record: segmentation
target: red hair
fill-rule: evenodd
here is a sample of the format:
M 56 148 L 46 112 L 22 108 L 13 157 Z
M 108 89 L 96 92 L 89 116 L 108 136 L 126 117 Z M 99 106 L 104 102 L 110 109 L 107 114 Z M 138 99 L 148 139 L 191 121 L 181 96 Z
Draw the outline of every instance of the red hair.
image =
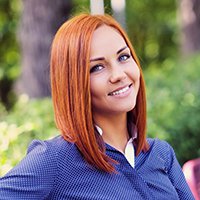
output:
M 69 20 L 62 25 L 56 34 L 52 44 L 50 69 L 51 73 L 51 79 L 52 97 L 54 109 L 55 119 L 57 127 L 61 132 L 65 140 L 75 143 L 85 159 L 91 164 L 97 168 L 107 172 L 112 172 L 116 170 L 112 164 L 113 160 L 105 154 L 105 149 L 99 136 L 96 132 L 94 126 L 92 113 L 90 89 L 90 69 L 89 65 L 91 40 L 94 31 L 101 25 L 107 25 L 116 29 L 123 37 L 131 51 L 132 55 L 140 69 L 140 85 L 135 108 L 128 113 L 128 122 L 131 121 L 137 126 L 137 137 L 136 141 L 137 155 L 143 150 L 145 151 L 149 148 L 146 139 L 146 104 L 145 85 L 140 65 L 134 50 L 127 36 L 118 23 L 111 17 L 107 15 L 97 15 L 81 14 Z

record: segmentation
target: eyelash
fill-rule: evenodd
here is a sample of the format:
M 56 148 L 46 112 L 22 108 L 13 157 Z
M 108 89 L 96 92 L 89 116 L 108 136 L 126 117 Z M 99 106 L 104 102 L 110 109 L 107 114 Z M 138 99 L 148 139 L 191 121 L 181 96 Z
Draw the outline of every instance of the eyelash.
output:
M 130 57 L 130 55 L 128 54 L 122 54 L 124 55 L 120 55 L 118 59 L 119 62 L 123 62 L 129 59 Z M 120 60 L 125 57 L 126 57 L 126 59 Z
M 98 64 L 94 66 L 90 69 L 90 73 L 96 72 L 102 69 L 103 68 L 103 65 L 99 64 Z M 101 69 L 99 69 L 100 67 Z

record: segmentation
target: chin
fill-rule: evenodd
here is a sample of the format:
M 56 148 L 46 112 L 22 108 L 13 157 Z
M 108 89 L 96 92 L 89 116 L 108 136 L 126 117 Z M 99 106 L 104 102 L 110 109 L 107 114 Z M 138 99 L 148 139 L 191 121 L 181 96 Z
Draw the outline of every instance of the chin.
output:
M 127 102 L 126 106 L 128 111 L 130 111 L 134 109 L 136 105 L 136 101 L 132 102 L 131 102 L 128 104 Z
M 131 111 L 135 108 L 135 103 L 133 106 L 129 107 L 126 111 L 126 112 L 130 112 Z
M 116 112 L 118 110 L 120 112 L 128 112 L 132 111 L 135 107 L 136 104 L 134 103 L 134 104 L 129 105 L 131 106 L 124 105 L 126 106 L 119 106 L 117 109 L 116 107 Z

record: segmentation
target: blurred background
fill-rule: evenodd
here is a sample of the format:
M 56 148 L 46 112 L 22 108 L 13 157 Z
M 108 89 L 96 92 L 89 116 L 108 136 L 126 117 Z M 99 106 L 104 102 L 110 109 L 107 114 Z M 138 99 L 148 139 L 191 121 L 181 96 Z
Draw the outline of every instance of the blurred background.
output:
M 140 0 L 104 0 L 105 12 L 114 16 L 122 25 L 126 29 L 139 58 L 144 72 L 147 88 L 148 114 L 148 136 L 167 140 L 173 147 L 181 165 L 191 159 L 200 157 L 200 55 L 200 0 Z M 21 160 L 26 153 L 27 145 L 34 139 L 48 139 L 59 134 L 55 127 L 50 96 L 49 73 L 49 55 L 52 39 L 59 26 L 71 16 L 77 13 L 90 11 L 90 0 L 0 0 L 0 139 L 0 176 L 4 174 Z

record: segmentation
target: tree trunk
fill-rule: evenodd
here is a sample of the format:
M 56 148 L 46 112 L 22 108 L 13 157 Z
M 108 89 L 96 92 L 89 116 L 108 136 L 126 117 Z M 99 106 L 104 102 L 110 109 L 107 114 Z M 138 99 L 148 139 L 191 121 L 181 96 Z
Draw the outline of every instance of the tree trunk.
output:
M 180 13 L 181 31 L 182 36 L 181 39 L 181 49 L 184 56 L 192 54 L 198 51 L 200 51 L 200 0 L 179 0 Z
M 20 77 L 16 83 L 15 87 L 17 94 L 25 93 L 31 98 L 39 98 L 51 95 L 50 94 L 49 67 L 49 62 L 50 48 L 53 37 L 58 28 L 68 17 L 72 7 L 71 0 L 23 0 L 23 10 L 21 18 L 21 22 L 19 28 L 19 37 L 20 41 L 21 53 L 22 72 Z

